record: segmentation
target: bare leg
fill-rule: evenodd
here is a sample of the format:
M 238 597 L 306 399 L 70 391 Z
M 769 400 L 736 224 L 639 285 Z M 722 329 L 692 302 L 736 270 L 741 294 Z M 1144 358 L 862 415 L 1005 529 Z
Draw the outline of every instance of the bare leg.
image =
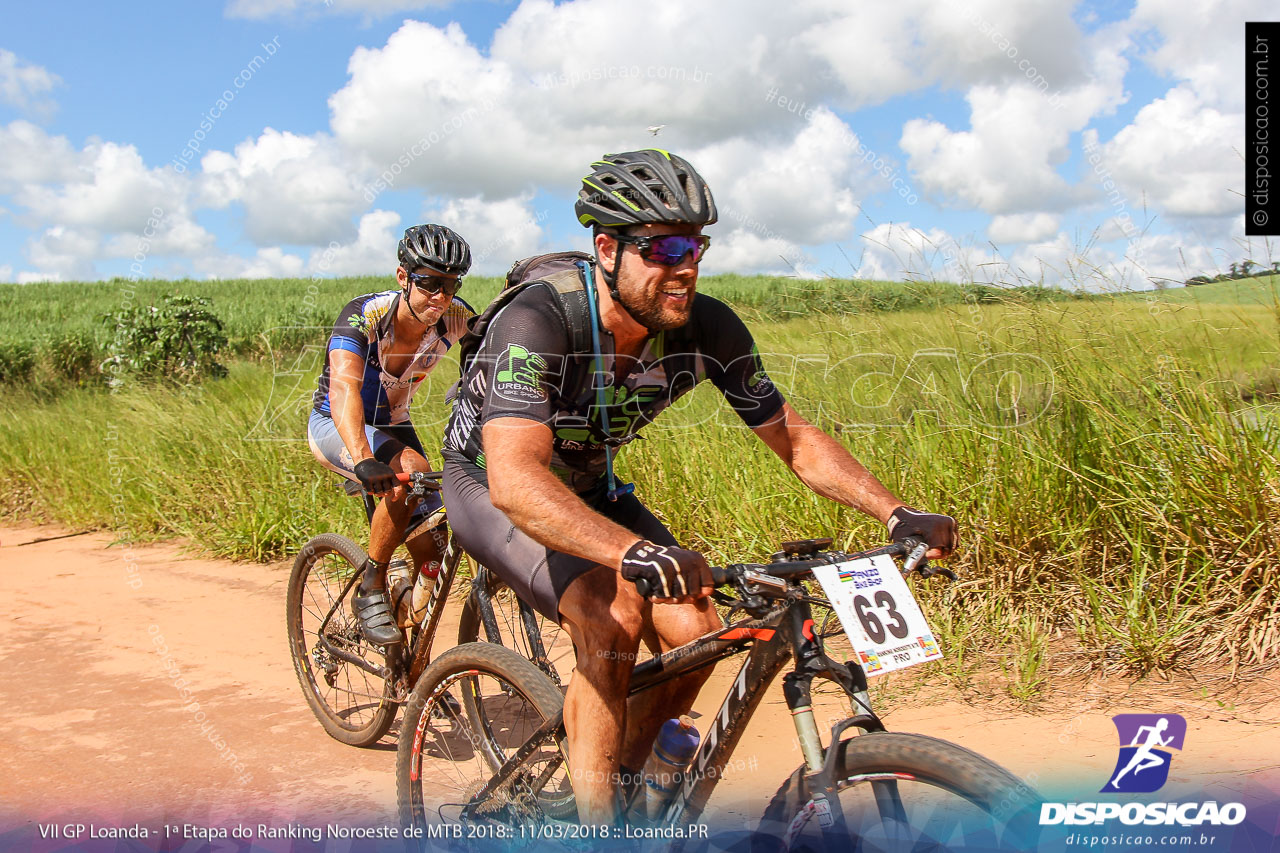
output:
M 379 502 L 371 520 L 370 546 L 368 552 L 370 559 L 380 563 L 388 562 L 401 542 L 413 509 L 410 505 L 403 488 L 397 488 L 391 495 Z M 391 459 L 390 467 L 398 473 L 432 470 L 426 460 L 414 450 L 406 448 Z M 423 549 L 423 557 L 427 556 L 430 546 L 430 535 L 417 538 L 414 542 L 415 546 Z M 385 577 L 379 577 L 368 588 L 385 588 Z M 412 547 L 415 558 L 419 556 Z
M 628 724 L 622 752 L 622 763 L 629 767 L 638 769 L 644 765 L 661 725 L 668 719 L 687 713 L 691 708 L 699 692 L 715 668 L 709 666 L 666 684 L 650 689 L 631 698 L 627 713 Z M 663 651 L 678 647 L 722 626 L 722 622 L 710 599 L 703 599 L 693 604 L 651 604 L 651 623 L 656 631 Z
M 569 765 L 580 821 L 592 824 L 613 823 L 615 816 L 615 791 L 626 721 L 626 695 L 642 628 L 641 597 L 621 588 L 626 585 L 615 570 L 600 565 L 573 581 L 559 601 L 564 628 L 569 631 L 577 652 L 576 670 L 565 697 L 564 712 L 569 748 Z
M 659 727 L 667 719 L 687 712 L 711 672 L 710 667 L 644 693 L 627 703 L 627 694 L 641 635 L 655 634 L 663 650 L 674 648 L 722 625 L 709 598 L 695 604 L 649 604 L 613 569 L 601 566 L 581 576 L 566 590 L 560 601 L 560 613 L 577 649 L 577 669 L 565 699 L 565 717 L 571 775 L 582 823 L 608 823 L 614 819 L 619 764 L 638 770 L 645 761 Z

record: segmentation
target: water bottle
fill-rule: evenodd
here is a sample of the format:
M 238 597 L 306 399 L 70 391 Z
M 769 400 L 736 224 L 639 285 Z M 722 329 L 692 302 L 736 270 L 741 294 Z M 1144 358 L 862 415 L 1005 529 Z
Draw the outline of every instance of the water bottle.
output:
M 651 820 L 657 819 L 675 794 L 682 780 L 684 772 L 698 749 L 700 738 L 691 718 L 685 714 L 677 719 L 670 719 L 662 725 L 644 769 L 645 799 L 646 816 Z
M 433 560 L 423 564 L 413 589 L 412 598 L 412 621 L 416 625 L 425 615 L 428 604 L 437 579 L 442 569 L 442 564 L 438 561 Z

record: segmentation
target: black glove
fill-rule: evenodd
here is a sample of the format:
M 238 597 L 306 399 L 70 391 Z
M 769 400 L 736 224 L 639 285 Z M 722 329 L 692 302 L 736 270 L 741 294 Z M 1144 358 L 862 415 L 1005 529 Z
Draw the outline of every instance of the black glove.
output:
M 637 589 L 644 595 L 659 598 L 675 598 L 698 595 L 702 587 L 713 587 L 710 570 L 703 556 L 699 553 L 676 547 L 659 545 L 645 540 L 639 540 L 629 548 L 622 561 L 621 572 L 623 577 L 632 581 L 644 581 L 644 585 L 637 583 Z
M 899 542 L 911 536 L 922 538 L 930 547 L 939 549 L 945 557 L 953 551 L 958 541 L 957 525 L 954 518 L 947 515 L 923 513 L 904 506 L 897 509 L 892 513 L 887 523 L 890 535 L 894 542 Z
M 357 463 L 354 468 L 354 473 L 364 489 L 371 494 L 382 494 L 390 491 L 399 485 L 396 473 L 390 466 L 373 458 L 369 458 Z

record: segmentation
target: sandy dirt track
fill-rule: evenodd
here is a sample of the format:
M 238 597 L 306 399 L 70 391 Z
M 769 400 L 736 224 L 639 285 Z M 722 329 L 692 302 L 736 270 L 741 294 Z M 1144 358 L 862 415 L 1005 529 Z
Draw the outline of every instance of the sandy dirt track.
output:
M 303 701 L 290 661 L 283 616 L 289 564 L 240 564 L 189 557 L 177 544 L 123 547 L 96 533 L 30 544 L 34 539 L 67 533 L 57 528 L 0 528 L 0 589 L 9 614 L 0 637 L 0 690 L 6 715 L 0 761 L 0 822 L 9 829 L 40 820 L 185 821 L 210 824 L 233 820 L 393 822 L 395 813 L 394 732 L 372 750 L 337 744 L 324 733 Z M 1033 715 L 1005 700 L 963 701 L 956 692 L 936 687 L 888 694 L 880 708 L 892 730 L 922 732 L 964 744 L 1033 779 L 1078 777 L 1098 787 L 1116 762 L 1116 734 L 1109 717 L 1122 712 L 1176 711 L 1188 718 L 1187 748 L 1172 775 L 1185 783 L 1232 783 L 1247 779 L 1280 792 L 1280 697 L 1257 683 L 1241 695 L 1203 696 L 1195 685 L 1144 682 L 1134 685 L 1108 681 L 1061 688 Z M 736 754 L 739 770 L 729 772 L 710 803 L 709 813 L 750 819 L 800 760 L 789 718 L 776 690 L 752 722 Z M 161 636 L 205 717 L 198 722 L 155 651 Z M 694 710 L 713 716 L 737 664 L 724 663 Z M 208 739 L 212 729 L 245 767 L 238 775 Z M 458 607 L 449 610 L 437 652 L 452 644 Z

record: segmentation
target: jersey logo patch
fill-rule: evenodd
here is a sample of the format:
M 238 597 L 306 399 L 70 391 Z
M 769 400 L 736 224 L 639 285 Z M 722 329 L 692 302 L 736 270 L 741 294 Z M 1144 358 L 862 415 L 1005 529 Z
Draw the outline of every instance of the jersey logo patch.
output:
M 548 400 L 548 395 L 543 385 L 543 380 L 548 362 L 540 355 L 515 344 L 509 344 L 504 354 L 500 357 L 494 381 L 494 390 L 498 395 L 511 400 L 533 403 L 540 403 Z

